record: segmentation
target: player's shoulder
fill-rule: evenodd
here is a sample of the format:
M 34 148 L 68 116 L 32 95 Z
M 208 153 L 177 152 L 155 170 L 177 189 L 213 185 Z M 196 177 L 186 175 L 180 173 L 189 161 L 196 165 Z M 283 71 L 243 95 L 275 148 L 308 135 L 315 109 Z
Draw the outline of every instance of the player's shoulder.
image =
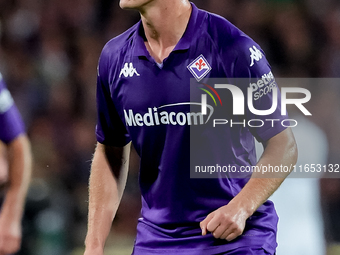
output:
M 228 52 L 231 53 L 232 51 L 237 58 L 241 57 L 245 57 L 249 55 L 250 48 L 254 48 L 258 49 L 262 52 L 260 46 L 250 37 L 224 17 L 211 13 L 207 12 L 208 18 L 208 22 L 207 33 L 215 43 L 221 52 Z
M 227 19 L 219 15 L 213 13 L 207 12 L 207 32 L 217 44 L 221 47 L 226 44 L 230 46 L 244 37 L 248 36 L 238 28 Z
M 129 50 L 131 50 L 132 41 L 135 36 L 134 35 L 138 32 L 139 22 L 121 34 L 113 38 L 107 42 L 104 46 L 100 55 L 98 66 L 98 74 L 105 75 L 109 75 L 109 69 L 115 69 L 114 67 L 119 64 L 119 60 L 124 58 Z
M 107 42 L 103 48 L 101 55 L 101 58 L 110 58 L 119 56 L 121 54 L 125 54 L 131 44 L 132 39 L 133 40 L 134 36 L 138 31 L 138 27 L 139 23 L 138 23 L 133 26 L 121 34 L 111 39 Z

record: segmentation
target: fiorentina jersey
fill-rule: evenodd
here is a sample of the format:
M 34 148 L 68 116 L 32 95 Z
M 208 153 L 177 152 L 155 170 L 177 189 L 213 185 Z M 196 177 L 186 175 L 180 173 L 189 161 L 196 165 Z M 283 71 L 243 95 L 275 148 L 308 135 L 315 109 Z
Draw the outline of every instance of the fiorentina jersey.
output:
M 6 143 L 9 143 L 19 135 L 24 132 L 24 125 L 20 115 L 14 103 L 13 99 L 4 82 L 0 72 L 0 140 Z
M 145 47 L 145 36 L 141 21 L 122 34 L 108 42 L 102 51 L 98 68 L 97 93 L 98 120 L 96 132 L 98 142 L 112 146 L 123 146 L 131 141 L 140 157 L 140 166 L 139 181 L 142 197 L 141 217 L 138 222 L 136 239 L 133 254 L 199 254 L 216 254 L 244 246 L 258 247 L 273 253 L 276 247 L 276 229 L 278 218 L 271 200 L 266 202 L 247 220 L 243 234 L 231 242 L 214 238 L 211 233 L 202 237 L 199 224 L 209 213 L 227 204 L 242 188 L 249 178 L 233 178 L 227 175 L 216 178 L 191 178 L 190 170 L 197 160 L 199 165 L 212 163 L 232 166 L 238 169 L 243 166 L 251 166 L 256 164 L 254 137 L 263 143 L 286 128 L 278 121 L 266 123 L 265 119 L 281 120 L 287 117 L 281 115 L 280 106 L 269 116 L 256 116 L 257 120 L 263 120 L 263 126 L 221 125 L 212 130 L 212 117 L 207 120 L 211 113 L 212 97 L 207 102 L 210 113 L 206 115 L 200 114 L 202 89 L 209 78 L 244 78 L 248 83 L 240 82 L 240 90 L 245 91 L 250 85 L 253 89 L 255 109 L 268 109 L 272 104 L 272 93 L 268 93 L 271 87 L 276 85 L 269 65 L 260 47 L 250 38 L 222 17 L 198 9 L 192 3 L 192 12 L 185 33 L 168 57 L 160 64 L 155 62 Z M 232 107 L 232 99 L 227 99 L 221 94 L 225 112 L 216 110 L 214 114 L 226 114 L 230 120 L 232 113 L 228 107 Z M 256 118 L 247 111 L 244 118 Z M 200 141 L 196 147 L 192 141 Z M 249 84 L 254 78 L 257 82 Z M 242 122 L 239 115 L 236 120 Z

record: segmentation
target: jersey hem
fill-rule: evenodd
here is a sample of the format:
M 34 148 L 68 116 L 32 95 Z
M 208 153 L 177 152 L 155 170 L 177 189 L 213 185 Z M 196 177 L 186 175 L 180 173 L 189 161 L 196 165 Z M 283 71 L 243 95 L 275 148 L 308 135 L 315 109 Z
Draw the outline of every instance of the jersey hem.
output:
M 263 249 L 267 252 L 271 254 L 275 252 L 276 248 L 273 247 L 269 244 L 262 244 L 264 245 L 254 244 L 254 240 L 249 240 L 248 245 L 241 245 L 237 243 L 228 244 L 224 245 L 221 245 L 217 247 L 211 247 L 192 249 L 194 248 L 185 248 L 181 249 L 179 248 L 175 249 L 161 248 L 156 248 L 158 249 L 152 248 L 134 246 L 132 255 L 136 255 L 161 254 L 167 253 L 167 255 L 177 255 L 181 254 L 190 255 L 215 255 L 221 253 L 227 252 L 236 249 L 244 247 L 249 247 L 257 249 Z

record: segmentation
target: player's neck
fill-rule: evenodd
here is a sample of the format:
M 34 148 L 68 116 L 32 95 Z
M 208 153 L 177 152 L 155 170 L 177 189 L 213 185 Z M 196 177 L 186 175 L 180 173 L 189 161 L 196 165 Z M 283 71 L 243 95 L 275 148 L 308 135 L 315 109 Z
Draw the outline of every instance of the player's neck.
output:
M 140 11 L 146 38 L 147 39 L 146 46 L 151 56 L 159 63 L 163 61 L 171 52 L 184 34 L 191 14 L 191 6 L 188 1 L 180 0 L 172 1 L 160 1 L 158 5 L 150 6 L 146 11 Z

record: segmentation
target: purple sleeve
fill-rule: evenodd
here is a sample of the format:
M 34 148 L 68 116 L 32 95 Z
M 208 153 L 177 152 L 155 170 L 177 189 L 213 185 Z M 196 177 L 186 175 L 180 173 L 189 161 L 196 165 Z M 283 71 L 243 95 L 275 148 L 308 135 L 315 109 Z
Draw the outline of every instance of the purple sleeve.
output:
M 243 95 L 248 95 L 247 90 L 249 86 L 253 90 L 252 100 L 254 108 L 258 110 L 266 110 L 270 109 L 273 103 L 273 88 L 277 88 L 277 107 L 275 111 L 268 115 L 256 115 L 250 111 L 248 107 L 246 107 L 247 111 L 247 120 L 253 119 L 262 120 L 264 124 L 260 127 L 249 127 L 250 131 L 259 142 L 263 142 L 268 140 L 272 137 L 286 129 L 281 122 L 286 119 L 288 119 L 288 114 L 281 115 L 281 95 L 270 66 L 261 47 L 248 37 L 243 36 L 239 38 L 235 45 L 235 49 L 237 53 L 237 58 L 235 64 L 234 74 L 236 78 L 242 78 L 242 90 L 246 93 Z
M 19 112 L 15 105 L 11 95 L 4 83 L 0 73 L 0 140 L 5 143 L 9 143 L 21 134 L 25 132 L 25 130 L 23 122 Z
M 110 68 L 109 61 L 108 52 L 104 49 L 100 58 L 98 67 L 97 86 L 97 118 L 96 133 L 97 141 L 103 144 L 114 146 L 121 147 L 125 145 L 130 141 L 130 137 L 127 131 L 125 126 L 120 118 L 112 99 L 110 90 L 109 81 Z

